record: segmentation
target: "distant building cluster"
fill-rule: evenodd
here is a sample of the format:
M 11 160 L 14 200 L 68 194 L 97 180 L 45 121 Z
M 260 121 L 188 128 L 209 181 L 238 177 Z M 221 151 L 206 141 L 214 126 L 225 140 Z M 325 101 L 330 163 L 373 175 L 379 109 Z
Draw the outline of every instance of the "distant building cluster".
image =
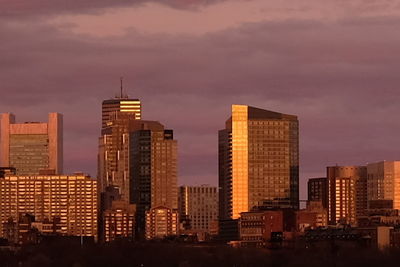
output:
M 143 120 L 142 105 L 140 99 L 132 99 L 122 94 L 118 97 L 102 102 L 102 121 L 98 142 L 98 171 L 96 179 L 82 173 L 67 174 L 63 173 L 63 116 L 57 113 L 50 113 L 47 123 L 36 122 L 16 123 L 14 114 L 0 114 L 0 237 L 15 245 L 38 243 L 49 236 L 90 238 L 98 242 L 111 242 L 118 239 L 138 240 L 175 239 L 193 242 L 211 242 L 228 243 L 235 246 L 272 248 L 292 245 L 303 242 L 307 246 L 324 244 L 329 240 L 354 243 L 369 243 L 381 248 L 400 245 L 400 161 L 386 161 L 359 166 L 329 166 L 325 177 L 308 179 L 308 198 L 302 210 L 299 195 L 299 122 L 297 116 L 284 114 L 244 105 L 232 105 L 232 113 L 225 123 L 225 128 L 218 132 L 218 187 L 208 185 L 192 186 L 178 186 L 178 144 L 173 131 L 157 121 Z

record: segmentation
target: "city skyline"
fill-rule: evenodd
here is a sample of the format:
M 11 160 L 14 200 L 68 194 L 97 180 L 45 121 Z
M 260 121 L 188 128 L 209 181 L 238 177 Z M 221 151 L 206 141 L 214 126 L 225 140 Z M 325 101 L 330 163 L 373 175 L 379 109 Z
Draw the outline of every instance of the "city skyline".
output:
M 325 166 L 342 165 L 364 165 L 369 162 L 400 159 L 398 151 L 400 126 L 396 117 L 400 109 L 398 105 L 397 85 L 400 81 L 395 71 L 399 65 L 397 28 L 399 11 L 388 1 L 377 6 L 371 1 L 327 1 L 323 4 L 318 1 L 275 3 L 257 0 L 249 1 L 232 0 L 228 1 L 191 1 L 192 6 L 186 7 L 181 0 L 169 5 L 139 1 L 140 5 L 128 5 L 119 1 L 103 1 L 92 8 L 85 0 L 82 5 L 71 5 L 67 8 L 57 1 L 45 2 L 38 8 L 24 0 L 25 5 L 16 5 L 11 1 L 2 2 L 0 34 L 4 37 L 0 68 L 1 87 L 0 92 L 0 112 L 14 112 L 20 121 L 44 121 L 47 113 L 56 111 L 64 114 L 65 142 L 65 171 L 70 173 L 78 169 L 96 175 L 97 138 L 100 123 L 100 102 L 119 93 L 119 77 L 124 76 L 125 93 L 143 102 L 143 119 L 161 121 L 173 129 L 180 144 L 179 184 L 217 184 L 217 132 L 221 126 L 220 122 L 228 116 L 231 104 L 244 104 L 299 116 L 300 124 L 300 175 L 302 199 L 306 198 L 306 182 L 307 178 L 325 175 Z M 165 19 L 151 21 L 161 13 Z

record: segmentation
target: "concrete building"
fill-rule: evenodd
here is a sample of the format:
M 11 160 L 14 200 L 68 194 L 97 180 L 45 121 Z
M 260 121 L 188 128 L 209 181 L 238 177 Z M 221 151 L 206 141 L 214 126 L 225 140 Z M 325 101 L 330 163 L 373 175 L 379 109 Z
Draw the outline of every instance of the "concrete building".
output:
M 309 179 L 307 184 L 308 186 L 308 201 L 320 201 L 322 204 L 323 208 L 327 209 L 328 207 L 328 181 L 326 177 L 322 177 L 324 178 L 313 178 Z
M 154 239 L 161 239 L 170 236 L 177 236 L 179 233 L 179 216 L 177 211 L 167 207 L 159 206 L 150 209 L 146 213 L 146 232 L 145 236 L 147 240 Z
M 197 231 L 203 231 L 208 233 L 210 230 L 211 222 L 218 219 L 218 193 L 217 188 L 211 186 L 204 185 L 200 186 L 181 186 L 179 189 L 179 207 L 180 221 L 182 222 L 184 218 L 189 221 L 188 230 Z
M 98 195 L 97 184 L 96 180 L 82 174 L 76 174 L 74 175 L 49 175 L 27 176 L 6 176 L 0 179 L 0 233 L 3 233 L 3 223 L 8 222 L 11 217 L 14 222 L 18 221 L 20 214 L 28 214 L 35 217 L 35 221 L 39 222 L 43 222 L 47 220 L 53 221 L 55 218 L 59 218 L 61 227 L 60 231 L 62 235 L 97 237 L 97 226 L 98 206 L 97 201 Z
M 103 215 L 104 227 L 104 241 L 109 242 L 119 238 L 127 238 L 133 240 L 135 235 L 135 223 L 136 209 L 136 205 L 128 203 L 124 201 L 117 201 L 112 201 L 112 206 L 108 209 L 104 211 Z
M 296 116 L 283 114 L 243 105 L 232 105 L 232 116 L 227 120 L 225 129 L 219 131 L 219 185 L 220 189 L 219 220 L 235 219 L 239 218 L 241 213 L 249 211 L 255 207 L 260 206 L 278 208 L 299 208 L 299 134 L 298 130 L 299 124 Z
M 367 166 L 368 179 L 367 177 L 368 191 L 368 196 L 369 208 L 371 208 L 371 202 L 375 202 L 379 200 L 386 200 L 391 202 L 392 207 L 385 207 L 386 209 L 389 208 L 400 210 L 400 161 L 385 161 L 381 162 L 369 164 Z
M 356 225 L 356 218 L 365 214 L 367 207 L 367 166 L 335 166 L 333 167 L 327 167 L 328 187 L 328 211 L 329 223 L 333 225 L 339 223 Z
M 40 170 L 51 169 L 55 171 L 58 175 L 63 172 L 63 118 L 61 114 L 57 113 L 49 113 L 48 119 L 47 123 L 34 122 L 16 123 L 14 115 L 9 113 L 0 114 L 0 167 L 15 167 L 17 175 L 38 175 Z

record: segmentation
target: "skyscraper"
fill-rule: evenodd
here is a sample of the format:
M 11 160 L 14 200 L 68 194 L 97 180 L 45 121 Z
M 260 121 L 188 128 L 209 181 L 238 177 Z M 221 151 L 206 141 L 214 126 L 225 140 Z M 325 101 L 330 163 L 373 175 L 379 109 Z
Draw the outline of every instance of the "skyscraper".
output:
M 368 194 L 367 192 L 368 203 L 371 207 L 371 202 L 375 201 L 386 200 L 392 203 L 392 209 L 400 210 L 400 161 L 382 161 L 384 162 L 373 163 L 367 165 L 367 171 L 368 175 L 367 182 Z
M 211 222 L 218 219 L 218 193 L 217 188 L 211 186 L 204 185 L 200 186 L 181 186 L 179 189 L 179 213 L 181 222 L 185 219 L 190 222 L 190 230 L 197 231 L 202 231 L 209 232 Z
M 125 113 L 131 115 L 135 119 L 140 120 L 142 112 L 141 109 L 141 103 L 139 99 L 133 99 L 122 96 L 114 99 L 104 100 L 102 104 L 102 130 L 108 126 L 109 126 L 109 122 L 113 121 L 116 117 L 118 113 Z
M 158 122 L 152 121 L 135 121 L 131 123 L 131 130 L 129 140 L 130 144 L 129 153 L 129 160 L 131 168 L 130 176 L 131 186 L 131 202 L 137 205 L 137 222 L 138 232 L 144 232 L 145 226 L 145 213 L 151 208 L 162 206 L 174 210 L 178 208 L 177 166 L 177 142 L 173 137 L 173 131 L 165 129 L 163 125 Z
M 47 123 L 34 122 L 16 123 L 14 114 L 6 113 L 0 115 L 0 167 L 15 167 L 17 175 L 38 175 L 40 170 L 51 169 L 58 174 L 62 173 L 63 169 L 63 119 L 61 114 L 57 113 L 51 113 L 49 114 Z
M 363 215 L 367 207 L 367 192 L 366 188 L 367 182 L 367 170 L 366 166 L 335 166 L 331 167 L 327 167 L 328 187 L 328 218 L 330 224 L 342 223 L 351 224 L 356 224 L 356 217 Z
M 219 159 L 220 213 L 220 219 L 238 219 L 241 212 L 246 212 L 257 206 L 267 206 L 281 208 L 299 208 L 299 142 L 298 121 L 296 116 L 283 114 L 244 105 L 232 105 L 232 115 L 226 122 L 226 129 L 219 131 Z

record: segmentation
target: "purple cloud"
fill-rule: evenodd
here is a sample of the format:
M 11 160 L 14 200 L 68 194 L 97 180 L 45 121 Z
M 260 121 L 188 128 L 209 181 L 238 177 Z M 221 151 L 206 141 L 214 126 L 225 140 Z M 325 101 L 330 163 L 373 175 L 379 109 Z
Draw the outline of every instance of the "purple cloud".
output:
M 125 7 L 133 6 L 151 2 L 158 3 L 176 8 L 194 8 L 200 6 L 212 4 L 224 0 L 81 0 L 77 1 L 55 0 L 37 0 L 33 1 L 29 0 L 0 0 L 0 17 L 15 17 L 23 18 L 24 16 L 49 15 L 68 13 L 78 13 L 95 12 L 106 8 Z
M 400 159 L 400 124 L 397 116 L 400 112 L 399 76 L 397 71 L 400 67 L 400 37 L 397 33 L 400 21 L 397 17 L 380 18 L 357 18 L 329 23 L 303 20 L 246 24 L 241 27 L 200 36 L 145 35 L 132 31 L 121 37 L 99 38 L 68 34 L 62 30 L 38 23 L 26 24 L 0 23 L 0 112 L 14 112 L 20 120 L 45 120 L 47 112 L 57 111 L 65 114 L 65 164 L 68 171 L 81 170 L 96 174 L 97 138 L 99 134 L 101 101 L 117 93 L 121 74 L 125 78 L 126 89 L 130 96 L 139 98 L 143 101 L 145 119 L 158 120 L 174 130 L 179 143 L 181 183 L 217 183 L 217 131 L 222 128 L 229 114 L 231 104 L 247 104 L 299 116 L 301 128 L 301 168 L 303 184 L 308 176 L 323 175 L 326 166 L 334 164 L 363 164 L 376 161 Z

